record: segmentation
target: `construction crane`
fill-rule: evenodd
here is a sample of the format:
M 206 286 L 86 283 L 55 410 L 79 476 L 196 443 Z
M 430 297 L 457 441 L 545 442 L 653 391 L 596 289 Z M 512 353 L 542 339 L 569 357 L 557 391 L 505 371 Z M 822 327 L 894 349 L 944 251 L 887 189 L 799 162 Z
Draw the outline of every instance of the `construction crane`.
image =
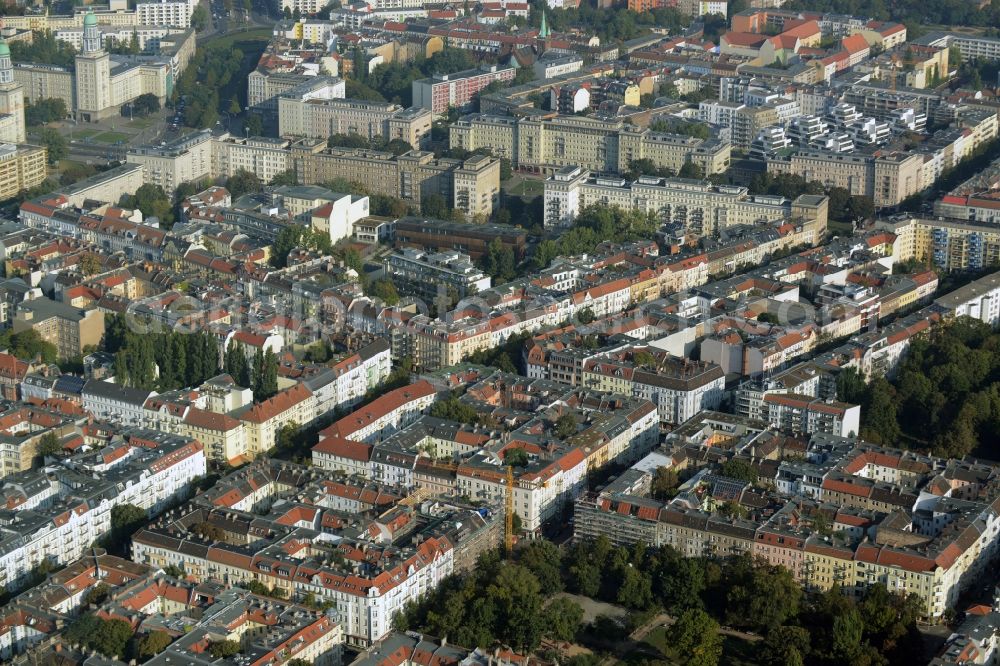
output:
M 508 560 L 512 555 L 514 540 L 513 520 L 514 512 L 514 486 L 513 465 L 506 465 L 506 487 L 505 510 L 505 549 Z

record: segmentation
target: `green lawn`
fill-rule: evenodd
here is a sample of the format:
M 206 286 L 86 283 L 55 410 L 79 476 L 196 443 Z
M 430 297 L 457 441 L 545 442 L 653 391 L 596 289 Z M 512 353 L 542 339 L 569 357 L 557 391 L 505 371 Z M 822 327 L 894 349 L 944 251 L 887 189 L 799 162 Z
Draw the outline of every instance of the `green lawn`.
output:
M 144 129 L 154 124 L 155 120 L 154 118 L 138 118 L 128 123 L 128 126 L 134 128 Z
M 71 132 L 70 136 L 74 139 L 80 140 L 92 137 L 100 133 L 100 130 L 88 129 L 76 129 Z
M 522 180 L 507 191 L 510 195 L 526 197 L 532 197 L 544 194 L 544 181 L 540 180 Z
M 832 233 L 841 236 L 851 236 L 853 232 L 852 224 L 848 223 L 844 223 L 830 220 L 832 221 L 828 221 L 828 230 Z
M 229 48 L 241 42 L 250 42 L 255 41 L 264 42 L 268 42 L 273 34 L 271 28 L 263 28 L 233 33 L 216 38 L 211 38 L 204 43 L 204 46 L 211 48 Z
M 94 137 L 94 141 L 107 144 L 115 144 L 119 142 L 126 142 L 131 139 L 131 135 L 118 132 L 108 131 Z
M 654 629 L 641 642 L 639 648 L 626 655 L 622 660 L 626 664 L 641 663 L 650 659 L 652 652 L 658 652 L 663 655 L 663 660 L 671 664 L 683 664 L 685 660 L 669 645 L 666 628 L 661 626 Z M 754 646 L 751 642 L 725 634 L 723 646 L 723 656 L 719 663 L 728 666 L 752 666 L 757 663 Z

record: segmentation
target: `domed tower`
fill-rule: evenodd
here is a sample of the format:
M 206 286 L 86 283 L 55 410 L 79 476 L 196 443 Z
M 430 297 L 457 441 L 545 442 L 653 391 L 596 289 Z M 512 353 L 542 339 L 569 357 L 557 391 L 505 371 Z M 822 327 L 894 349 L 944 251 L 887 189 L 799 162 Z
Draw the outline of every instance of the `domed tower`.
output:
M 82 52 L 85 54 L 93 54 L 103 51 L 101 36 L 96 16 L 91 9 L 84 17 L 84 24 L 83 45 Z
M 11 143 L 22 143 L 26 142 L 24 107 L 24 95 L 23 86 L 14 79 L 10 48 L 4 39 L 0 36 L 0 116 L 0 142 Z
M 110 57 L 103 49 L 102 40 L 96 17 L 91 10 L 84 17 L 83 51 L 75 58 L 75 77 L 77 113 L 78 121 L 93 122 L 111 112 L 110 69 Z

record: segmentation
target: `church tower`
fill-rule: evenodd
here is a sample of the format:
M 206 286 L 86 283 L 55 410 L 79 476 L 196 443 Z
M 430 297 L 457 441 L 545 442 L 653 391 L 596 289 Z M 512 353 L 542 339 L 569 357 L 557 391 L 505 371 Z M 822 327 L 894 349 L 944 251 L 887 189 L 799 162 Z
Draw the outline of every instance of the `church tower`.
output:
M 110 57 L 104 50 L 96 16 L 90 10 L 84 18 L 84 31 L 82 52 L 76 56 L 75 80 L 78 119 L 87 122 L 93 122 L 99 120 L 104 112 L 111 107 L 110 74 Z
M 24 94 L 23 86 L 15 81 L 13 71 L 10 49 L 5 40 L 0 37 L 0 117 L 0 142 L 20 144 L 26 142 L 25 121 Z

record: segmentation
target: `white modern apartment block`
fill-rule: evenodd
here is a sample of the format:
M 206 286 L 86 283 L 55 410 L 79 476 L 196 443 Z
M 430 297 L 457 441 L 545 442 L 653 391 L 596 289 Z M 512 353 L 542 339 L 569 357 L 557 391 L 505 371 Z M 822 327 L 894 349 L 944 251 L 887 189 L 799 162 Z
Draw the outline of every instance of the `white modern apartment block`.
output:
M 683 223 L 691 233 L 710 235 L 729 226 L 779 220 L 788 217 L 791 211 L 790 201 L 778 196 L 751 196 L 746 188 L 734 186 L 715 186 L 706 181 L 645 176 L 631 182 L 621 177 L 591 177 L 589 171 L 575 167 L 565 167 L 545 181 L 544 198 L 544 222 L 547 227 L 569 226 L 584 207 L 591 205 L 618 206 L 624 209 L 658 213 L 664 222 Z
M 108 420 L 122 425 L 141 426 L 145 420 L 144 405 L 149 398 L 156 395 L 155 391 L 144 390 L 121 386 L 117 384 L 101 380 L 91 380 L 86 383 L 82 392 L 82 404 L 84 409 L 100 420 Z
M 178 1 L 162 0 L 158 2 L 144 2 L 136 4 L 136 11 L 138 15 L 139 25 L 162 26 L 179 27 L 186 28 L 191 26 L 191 15 L 195 6 L 185 0 Z
M 935 304 L 943 308 L 952 315 L 956 317 L 967 316 L 987 324 L 995 328 L 1000 327 L 1000 273 L 993 273 L 942 296 L 935 300 Z
M 569 503 L 579 497 L 586 487 L 587 464 L 581 448 L 573 448 L 568 450 L 556 459 L 541 467 L 530 474 L 521 473 L 514 484 L 514 508 L 521 521 L 523 531 L 536 532 L 542 524 L 553 518 Z M 507 490 L 506 475 L 500 461 L 496 460 L 492 465 L 481 455 L 476 455 L 469 463 L 459 465 L 456 479 L 460 494 L 475 500 L 501 504 L 505 501 Z
M 168 504 L 186 493 L 191 479 L 206 474 L 207 469 L 203 446 L 198 442 L 151 431 L 135 430 L 129 442 L 119 441 L 102 450 L 78 454 L 64 461 L 64 466 L 44 471 L 31 471 L 6 479 L 4 485 L 10 499 L 23 498 L 24 504 L 14 508 L 0 535 L 0 582 L 10 590 L 20 587 L 31 574 L 32 569 L 45 560 L 56 565 L 64 565 L 82 557 L 95 541 L 110 532 L 112 507 L 128 503 L 141 507 L 151 515 L 162 511 Z M 58 487 L 58 493 L 35 505 L 25 493 L 25 489 L 45 492 L 49 484 Z M 30 511 L 22 511 L 29 506 L 35 507 Z
M 338 421 L 320 433 L 319 439 L 322 443 L 324 436 L 337 436 L 355 441 L 371 443 L 401 428 L 414 420 L 420 413 L 434 402 L 437 391 L 428 381 L 422 380 L 413 384 L 388 392 L 367 405 Z

